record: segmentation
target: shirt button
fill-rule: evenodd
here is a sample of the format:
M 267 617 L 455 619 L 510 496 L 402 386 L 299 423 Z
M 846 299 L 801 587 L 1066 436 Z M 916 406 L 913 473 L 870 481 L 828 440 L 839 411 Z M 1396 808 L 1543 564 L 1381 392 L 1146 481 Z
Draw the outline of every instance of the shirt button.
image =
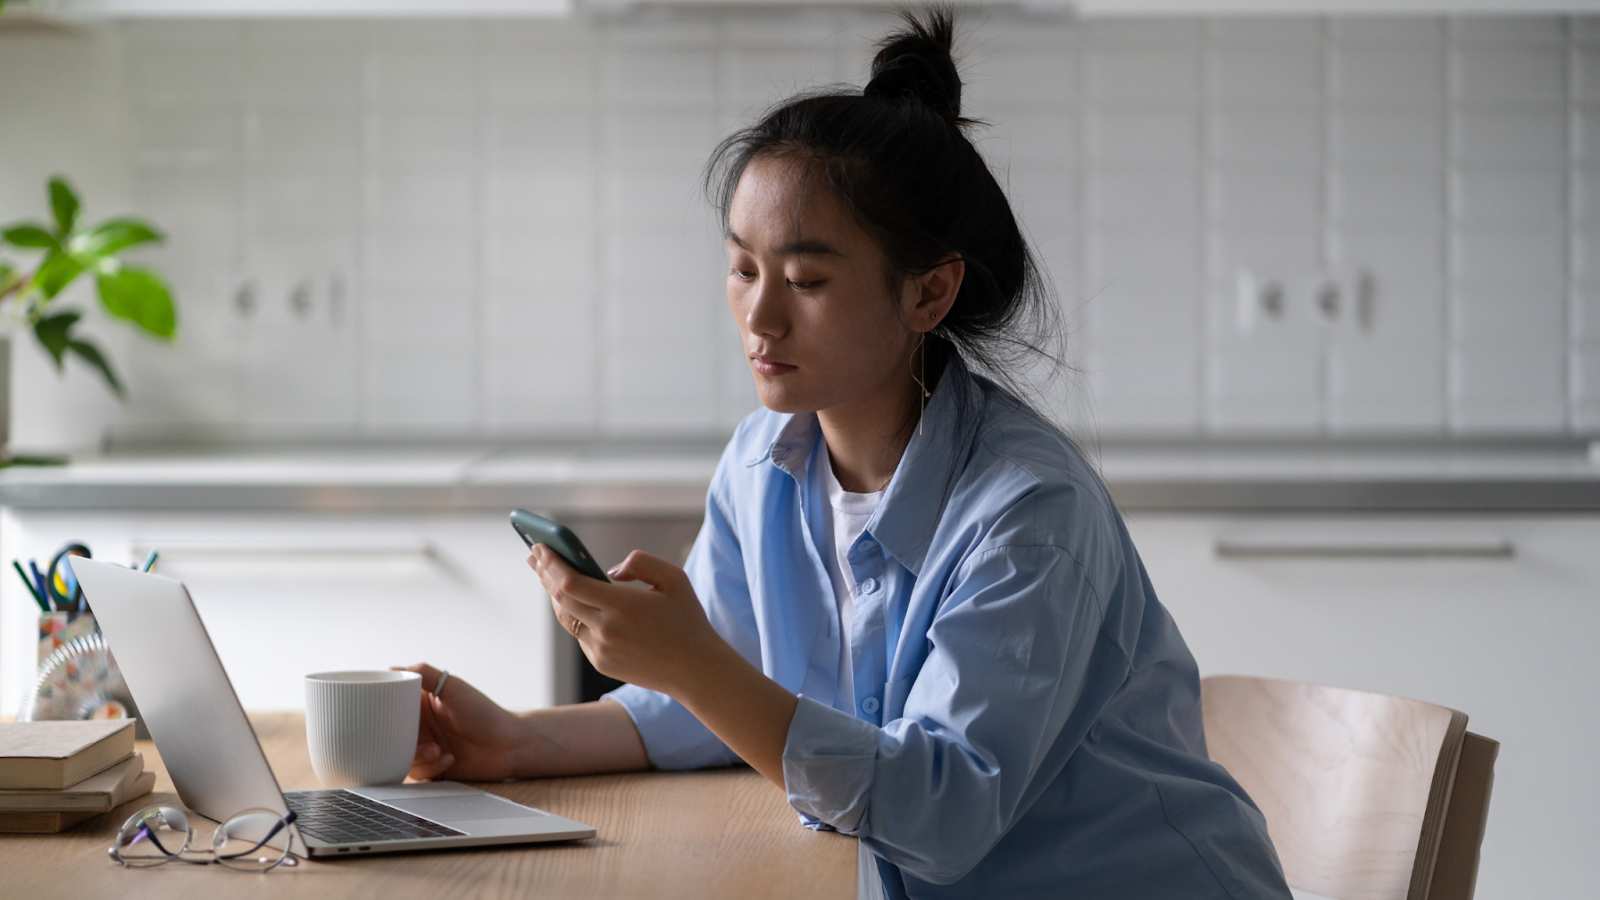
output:
M 880 705 L 878 699 L 874 697 L 869 697 L 862 701 L 861 707 L 864 712 L 870 715 L 877 712 Z
M 877 547 L 876 542 L 871 539 L 866 539 L 861 542 L 859 546 L 861 551 L 864 553 L 871 553 L 876 551 Z
M 877 582 L 875 578 L 869 577 L 859 583 L 859 588 L 860 592 L 869 594 L 875 592 L 877 588 Z

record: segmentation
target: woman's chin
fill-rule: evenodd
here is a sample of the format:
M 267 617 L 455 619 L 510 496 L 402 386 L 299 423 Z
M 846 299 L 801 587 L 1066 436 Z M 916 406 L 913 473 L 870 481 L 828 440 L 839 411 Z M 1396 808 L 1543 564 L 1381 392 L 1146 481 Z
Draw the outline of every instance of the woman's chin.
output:
M 763 406 L 774 412 L 789 414 L 809 413 L 817 411 L 820 407 L 811 402 L 800 392 L 790 389 L 780 388 L 777 384 L 762 384 L 763 379 L 758 378 L 757 391 Z

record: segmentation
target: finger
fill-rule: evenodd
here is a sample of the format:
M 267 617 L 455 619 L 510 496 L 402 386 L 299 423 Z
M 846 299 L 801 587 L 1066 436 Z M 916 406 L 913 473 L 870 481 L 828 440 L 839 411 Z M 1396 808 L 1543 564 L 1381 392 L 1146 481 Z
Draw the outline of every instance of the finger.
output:
M 408 666 L 399 666 L 391 667 L 391 671 L 409 671 L 418 673 L 422 678 L 422 689 L 424 693 L 430 692 L 442 676 L 442 671 L 426 663 L 418 663 Z
M 444 774 L 454 765 L 455 761 L 453 754 L 445 753 L 435 760 L 425 763 L 415 763 L 408 774 L 413 780 L 424 781 L 431 780 Z
M 425 691 L 421 696 L 421 714 L 419 719 L 418 734 L 419 748 L 424 743 L 437 741 L 438 737 L 435 726 L 437 716 L 436 707 L 440 702 Z
M 678 586 L 688 578 L 681 568 L 665 560 L 639 550 L 633 550 L 626 559 L 608 572 L 611 577 L 620 581 L 636 581 L 643 582 L 657 589 L 665 589 Z
M 420 742 L 414 755 L 413 765 L 422 765 L 431 763 L 443 755 L 443 751 L 439 744 L 432 742 Z
M 565 616 L 590 624 L 603 615 L 603 608 L 590 605 L 566 593 L 558 592 L 550 592 L 551 601 L 559 619 Z
M 574 622 L 587 626 L 591 622 L 586 622 L 566 608 L 552 595 L 552 611 L 560 627 L 572 634 L 581 641 L 582 629 L 575 631 Z
M 601 609 L 605 600 L 604 592 L 613 587 L 597 580 L 581 575 L 554 552 L 543 545 L 536 545 L 535 552 L 530 555 L 530 564 L 534 564 L 547 591 L 553 601 L 561 604 L 579 618 L 586 621 Z

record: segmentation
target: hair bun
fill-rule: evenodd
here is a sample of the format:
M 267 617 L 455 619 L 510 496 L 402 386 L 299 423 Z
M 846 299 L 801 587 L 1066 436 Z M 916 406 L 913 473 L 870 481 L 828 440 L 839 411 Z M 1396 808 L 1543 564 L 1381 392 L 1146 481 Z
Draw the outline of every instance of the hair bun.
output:
M 894 100 L 911 97 L 930 107 L 952 123 L 960 119 L 961 80 L 952 56 L 954 36 L 954 16 L 951 8 L 940 6 L 919 13 L 907 12 L 903 14 L 905 28 L 886 37 L 880 44 L 872 65 L 872 77 L 863 91 L 863 96 Z

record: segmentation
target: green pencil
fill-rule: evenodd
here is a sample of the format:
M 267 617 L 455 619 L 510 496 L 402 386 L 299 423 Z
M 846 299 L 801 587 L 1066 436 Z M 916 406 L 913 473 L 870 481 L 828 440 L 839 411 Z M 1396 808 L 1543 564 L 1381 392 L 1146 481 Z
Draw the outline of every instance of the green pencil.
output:
M 21 566 L 19 561 L 13 559 L 13 567 L 22 579 L 27 588 L 29 593 L 44 612 L 51 612 L 52 610 L 50 606 L 44 598 L 40 596 L 35 587 L 32 580 Z

